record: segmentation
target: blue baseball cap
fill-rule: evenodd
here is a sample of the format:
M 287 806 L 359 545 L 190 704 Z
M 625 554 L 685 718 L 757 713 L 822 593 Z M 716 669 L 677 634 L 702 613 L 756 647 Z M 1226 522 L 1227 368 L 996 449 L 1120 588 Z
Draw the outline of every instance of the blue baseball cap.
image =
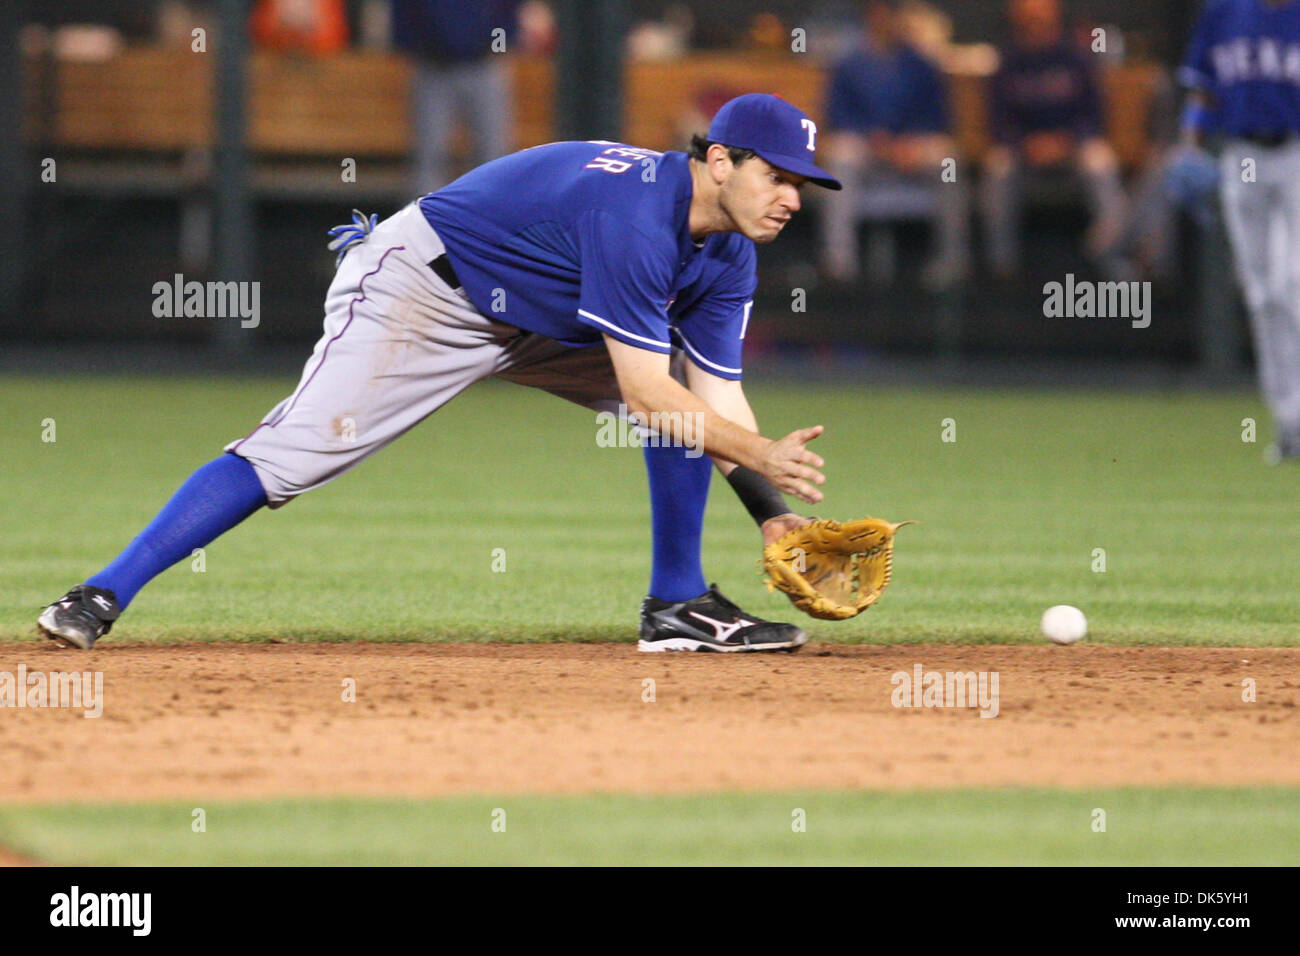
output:
M 728 146 L 751 150 L 774 167 L 806 177 L 810 181 L 829 189 L 839 190 L 843 185 L 814 163 L 817 127 L 804 112 L 790 103 L 772 94 L 750 93 L 731 99 L 720 108 L 709 129 L 708 140 Z

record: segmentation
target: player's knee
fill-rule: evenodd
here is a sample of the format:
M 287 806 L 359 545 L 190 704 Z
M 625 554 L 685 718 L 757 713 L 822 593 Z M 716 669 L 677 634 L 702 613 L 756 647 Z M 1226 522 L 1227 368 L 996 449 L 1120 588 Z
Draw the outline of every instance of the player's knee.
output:
M 261 484 L 266 495 L 268 507 L 273 509 L 281 507 L 302 491 L 305 487 L 299 487 L 299 480 L 282 468 L 276 467 L 274 463 L 263 459 L 248 457 L 246 459 L 253 468 Z
M 274 450 L 252 449 L 240 449 L 238 453 L 253 467 L 266 495 L 268 507 L 273 509 L 281 507 L 300 495 L 327 483 L 344 470 L 327 456 L 317 455 L 288 455 L 276 454 Z

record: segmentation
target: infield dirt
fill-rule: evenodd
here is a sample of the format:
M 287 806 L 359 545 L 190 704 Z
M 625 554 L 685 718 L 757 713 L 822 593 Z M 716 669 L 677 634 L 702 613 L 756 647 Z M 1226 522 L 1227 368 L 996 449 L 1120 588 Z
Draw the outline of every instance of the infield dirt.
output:
M 324 644 L 105 646 L 88 655 L 37 642 L 0 645 L 0 671 L 103 671 L 104 714 L 87 720 L 77 709 L 21 709 L 0 711 L 0 799 L 16 802 L 239 798 L 308 795 L 398 795 L 884 788 L 999 786 L 1231 785 L 1300 784 L 1300 649 L 999 646 L 853 647 L 813 644 L 797 655 L 643 655 L 627 644 Z M 891 675 L 924 671 L 998 672 L 998 716 L 982 719 L 977 708 L 900 708 L 893 706 Z M 1243 701 L 1244 679 L 1255 681 L 1256 701 Z M 344 701 L 347 679 L 355 680 L 355 702 Z

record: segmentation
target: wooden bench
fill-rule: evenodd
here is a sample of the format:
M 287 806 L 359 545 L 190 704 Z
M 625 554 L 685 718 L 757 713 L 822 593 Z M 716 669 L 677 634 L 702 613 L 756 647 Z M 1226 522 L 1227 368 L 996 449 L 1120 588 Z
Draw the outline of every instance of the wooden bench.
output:
M 102 63 L 29 59 L 25 62 L 24 135 L 32 146 L 57 159 L 59 187 L 72 193 L 173 196 L 182 202 L 181 259 L 189 269 L 201 269 L 208 257 L 212 151 L 215 139 L 213 55 L 137 45 Z M 253 52 L 248 77 L 248 143 L 252 155 L 251 188 L 258 198 L 325 201 L 381 207 L 405 202 L 414 191 L 409 181 L 411 64 L 401 56 L 357 52 L 312 59 Z M 814 62 L 794 54 L 700 53 L 681 60 L 628 64 L 625 77 L 624 141 L 658 150 L 685 149 L 690 133 L 707 127 L 698 105 L 748 91 L 773 92 L 806 109 L 821 124 L 827 74 Z M 1149 102 L 1159 71 L 1135 65 L 1106 73 L 1109 136 L 1127 168 L 1136 169 L 1146 157 Z M 554 140 L 554 64 L 545 58 L 509 58 L 515 107 L 515 147 L 522 148 Z M 977 163 L 989 146 L 984 79 L 957 75 L 949 85 L 959 154 Z M 341 163 L 348 157 L 357 162 L 356 182 L 344 182 Z
M 27 61 L 28 82 L 25 87 L 24 131 L 28 140 L 67 148 L 169 152 L 213 145 L 213 58 L 208 55 L 135 46 L 109 61 L 97 63 Z M 349 53 L 320 60 L 256 53 L 249 59 L 249 141 L 254 152 L 266 154 L 405 156 L 410 148 L 409 64 L 401 57 Z M 512 78 L 519 116 L 518 147 L 544 142 L 551 126 L 552 69 L 548 61 L 512 57 Z
M 794 56 L 741 54 L 699 54 L 682 61 L 631 65 L 626 76 L 625 138 L 634 144 L 659 149 L 684 148 L 678 124 L 695 101 L 712 90 L 727 90 L 737 94 L 752 91 L 772 92 L 802 107 L 819 125 L 823 124 L 827 78 L 823 68 Z M 1138 168 L 1145 160 L 1149 146 L 1148 125 L 1151 99 L 1160 75 L 1159 67 L 1133 64 L 1102 74 L 1106 94 L 1107 134 L 1127 169 Z M 991 144 L 985 78 L 958 74 L 949 78 L 949 95 L 959 153 L 969 161 L 979 163 Z
M 212 161 L 215 138 L 213 54 L 130 46 L 118 56 L 101 63 L 58 62 L 33 57 L 24 61 L 23 135 L 34 156 L 57 158 L 59 191 L 85 195 L 158 196 L 179 204 L 178 265 L 185 274 L 203 275 L 210 267 L 210 221 L 214 211 Z M 299 59 L 254 52 L 249 69 L 248 137 L 253 194 L 261 199 L 327 201 L 340 211 L 353 206 L 380 213 L 412 198 L 408 162 L 411 151 L 410 64 L 399 56 L 352 53 L 321 59 Z M 709 52 L 670 62 L 629 64 L 626 69 L 623 140 L 655 149 L 683 149 L 691 131 L 703 132 L 707 121 L 696 113 L 700 100 L 756 90 L 776 93 L 804 108 L 824 127 L 825 71 L 799 56 Z M 1151 95 L 1160 76 L 1157 68 L 1133 66 L 1106 73 L 1108 135 L 1128 170 L 1145 162 Z M 515 104 L 515 147 L 534 146 L 554 139 L 554 66 L 549 60 L 513 57 L 509 60 Z M 984 79 L 955 75 L 950 90 L 959 156 L 979 163 L 990 144 Z M 939 323 L 944 349 L 956 351 L 961 314 L 949 311 Z M 347 157 L 357 160 L 357 182 L 343 182 L 340 164 Z
M 43 72 L 38 62 L 28 61 L 30 76 L 46 75 L 49 89 L 36 82 L 27 84 L 25 126 L 29 141 L 65 149 L 167 154 L 211 147 L 213 140 L 213 56 L 180 50 L 134 47 L 103 63 L 60 62 Z M 356 53 L 313 59 L 254 53 L 249 76 L 249 144 L 257 157 L 359 157 L 401 160 L 410 152 L 409 64 L 400 56 Z M 741 92 L 759 90 L 776 93 L 797 104 L 821 122 L 826 79 L 821 67 L 797 57 L 766 54 L 708 53 L 676 61 L 630 64 L 626 71 L 625 140 L 656 149 L 682 148 L 682 122 L 698 99 L 710 91 Z M 1109 136 L 1128 167 L 1140 164 L 1146 152 L 1149 103 L 1159 68 L 1128 65 L 1105 73 Z M 516 147 L 532 146 L 553 139 L 553 65 L 545 59 L 512 57 L 510 62 L 516 107 Z M 984 79 L 955 75 L 950 87 L 958 141 L 965 157 L 978 162 L 989 145 Z
M 180 205 L 179 258 L 185 271 L 204 272 L 211 258 L 212 165 L 215 140 L 214 57 L 185 51 L 133 46 L 108 62 L 92 63 L 28 59 L 24 92 L 24 137 L 45 156 L 56 157 L 58 188 L 75 195 L 155 196 L 178 199 Z M 352 53 L 316 60 L 256 52 L 251 56 L 248 80 L 248 143 L 253 161 L 250 176 L 252 193 L 262 199 L 339 202 L 381 209 L 408 201 L 413 193 L 408 163 L 411 150 L 410 65 L 403 57 Z M 550 140 L 553 67 L 547 60 L 510 60 L 517 111 L 516 145 L 520 148 Z M 356 181 L 344 181 L 342 162 L 356 160 Z

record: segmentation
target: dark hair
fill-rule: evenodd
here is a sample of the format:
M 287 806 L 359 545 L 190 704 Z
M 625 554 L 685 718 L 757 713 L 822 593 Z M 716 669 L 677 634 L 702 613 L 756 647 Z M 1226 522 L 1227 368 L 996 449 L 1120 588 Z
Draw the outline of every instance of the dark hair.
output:
M 707 152 L 712 145 L 727 145 L 716 143 L 699 134 L 694 134 L 691 139 L 688 154 L 690 158 L 704 163 L 707 158 Z M 729 157 L 734 165 L 739 165 L 745 161 L 757 157 L 757 153 L 749 149 L 727 146 Z

